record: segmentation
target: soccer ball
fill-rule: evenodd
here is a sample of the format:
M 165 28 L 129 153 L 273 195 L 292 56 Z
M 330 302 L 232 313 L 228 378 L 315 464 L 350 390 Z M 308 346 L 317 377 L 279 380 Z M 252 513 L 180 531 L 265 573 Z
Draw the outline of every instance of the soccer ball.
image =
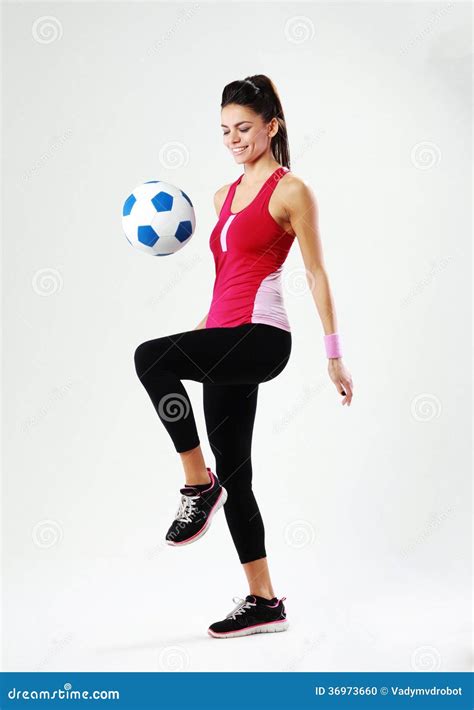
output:
M 126 238 L 132 246 L 152 256 L 164 256 L 174 254 L 187 244 L 194 232 L 195 226 L 195 214 L 191 200 L 182 190 L 175 186 L 158 180 L 152 180 L 136 187 L 124 202 L 122 213 L 122 223 Z

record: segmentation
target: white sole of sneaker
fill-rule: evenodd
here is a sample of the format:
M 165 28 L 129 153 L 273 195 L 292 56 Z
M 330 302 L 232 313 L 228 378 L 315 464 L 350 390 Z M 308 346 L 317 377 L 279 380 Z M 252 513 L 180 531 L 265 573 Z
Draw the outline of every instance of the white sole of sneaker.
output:
M 215 632 L 208 628 L 208 634 L 215 638 L 231 638 L 260 633 L 270 633 L 288 630 L 289 622 L 285 620 L 286 621 L 279 621 L 271 622 L 250 627 L 246 629 L 224 633 Z
M 215 514 L 225 503 L 227 499 L 228 494 L 225 488 L 223 488 L 219 497 L 207 519 L 205 524 L 201 530 L 193 536 L 186 540 L 181 542 L 177 542 L 166 540 L 166 543 L 173 546 L 181 546 L 193 543 L 205 534 L 209 528 L 213 518 Z

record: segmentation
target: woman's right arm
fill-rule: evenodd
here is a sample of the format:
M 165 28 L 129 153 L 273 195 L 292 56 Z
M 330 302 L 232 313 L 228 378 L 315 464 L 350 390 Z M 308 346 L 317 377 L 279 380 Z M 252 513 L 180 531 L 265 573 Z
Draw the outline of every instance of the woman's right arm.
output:
M 206 314 L 206 315 L 202 320 L 195 328 L 195 330 L 200 329 L 202 329 L 206 327 L 206 325 L 208 314 Z

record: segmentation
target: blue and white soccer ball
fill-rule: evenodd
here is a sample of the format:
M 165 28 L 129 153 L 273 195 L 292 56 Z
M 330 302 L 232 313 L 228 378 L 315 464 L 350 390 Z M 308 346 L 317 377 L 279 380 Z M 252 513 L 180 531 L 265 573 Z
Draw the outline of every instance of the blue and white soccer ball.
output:
M 137 186 L 124 202 L 122 214 L 122 223 L 126 238 L 132 246 L 152 256 L 163 256 L 175 253 L 188 243 L 194 233 L 195 225 L 195 214 L 191 200 L 182 190 L 171 184 L 156 180 L 152 180 Z

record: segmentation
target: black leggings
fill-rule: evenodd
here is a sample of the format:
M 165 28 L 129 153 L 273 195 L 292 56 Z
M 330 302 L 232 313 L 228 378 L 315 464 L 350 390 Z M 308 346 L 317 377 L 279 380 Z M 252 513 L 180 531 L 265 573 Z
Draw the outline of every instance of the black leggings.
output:
M 177 452 L 181 453 L 197 447 L 200 443 L 191 403 L 181 380 L 193 380 L 203 383 L 203 404 L 208 439 L 216 461 L 215 472 L 228 494 L 224 509 L 227 521 L 240 561 L 244 563 L 266 557 L 263 522 L 252 489 L 251 446 L 259 383 L 270 381 L 282 372 L 290 357 L 292 340 L 290 332 L 272 325 L 257 323 L 247 323 L 234 327 L 204 328 L 166 336 L 141 343 L 135 351 L 135 365 L 136 371 L 173 443 Z

